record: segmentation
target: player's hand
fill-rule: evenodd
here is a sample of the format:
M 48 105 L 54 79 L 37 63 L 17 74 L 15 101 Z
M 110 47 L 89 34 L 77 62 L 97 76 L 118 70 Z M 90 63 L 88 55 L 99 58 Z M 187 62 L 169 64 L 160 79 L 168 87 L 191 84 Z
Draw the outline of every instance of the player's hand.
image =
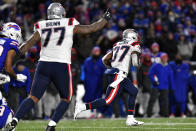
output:
M 10 82 L 10 77 L 7 75 L 0 73 L 0 85 Z
M 17 81 L 24 82 L 27 80 L 27 76 L 26 76 L 22 74 L 17 74 L 17 79 L 16 77 Z
M 109 9 L 107 9 L 105 13 L 104 13 L 102 17 L 108 21 L 109 21 L 111 17 L 111 12 L 110 14 Z

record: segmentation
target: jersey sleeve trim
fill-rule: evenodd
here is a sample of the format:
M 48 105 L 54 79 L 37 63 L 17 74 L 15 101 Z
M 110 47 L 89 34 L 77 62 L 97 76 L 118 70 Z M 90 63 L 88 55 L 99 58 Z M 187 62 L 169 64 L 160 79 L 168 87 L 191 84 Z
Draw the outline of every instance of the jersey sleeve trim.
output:
M 68 24 L 69 26 L 74 24 L 73 23 L 74 18 L 69 18 Z
M 17 42 L 13 41 L 9 44 L 12 45 L 17 46 L 18 48 L 19 44 Z
M 116 43 L 112 46 L 114 47 L 118 44 Z
M 140 42 L 138 41 L 131 43 L 132 46 L 140 45 Z
M 39 29 L 39 23 L 37 22 L 35 24 L 34 23 L 35 29 Z

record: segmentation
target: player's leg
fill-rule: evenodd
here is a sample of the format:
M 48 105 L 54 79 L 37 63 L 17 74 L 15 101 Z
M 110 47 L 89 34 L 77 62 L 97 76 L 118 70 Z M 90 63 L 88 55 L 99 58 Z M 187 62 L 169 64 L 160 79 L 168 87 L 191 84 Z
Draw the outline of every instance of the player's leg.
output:
M 55 86 L 59 92 L 60 96 L 61 99 L 59 104 L 57 106 L 51 120 L 48 125 L 46 131 L 49 131 L 54 129 L 56 125 L 65 113 L 71 101 L 73 93 L 72 81 L 71 66 L 69 64 L 59 63 L 55 63 L 57 64 L 53 65 L 55 69 L 53 71 L 52 81 L 53 81 Z
M 82 104 L 76 104 L 74 116 L 75 119 L 79 113 L 85 110 L 97 109 L 98 108 L 111 104 L 116 97 L 120 94 L 123 88 L 119 88 L 121 87 L 120 84 L 120 83 L 115 87 L 117 88 L 108 87 L 106 93 L 106 98 L 104 99 L 102 98 L 94 100 L 96 101 L 90 102 L 86 104 L 80 105 Z M 112 76 L 108 76 L 109 82 L 110 83 L 115 82 L 113 81 L 117 80 L 117 76 L 119 75 L 110 75 Z
M 34 78 L 34 79 L 31 90 L 29 97 L 27 98 L 22 102 L 17 110 L 11 123 L 7 124 L 10 126 L 10 129 L 14 129 L 16 126 L 18 122 L 24 115 L 30 111 L 43 95 L 47 87 L 49 86 L 50 82 L 50 76 L 49 71 L 51 70 L 47 67 L 51 66 L 43 62 L 39 62 Z
M 134 115 L 135 106 L 135 102 L 138 92 L 138 90 L 132 83 L 128 78 L 125 78 L 122 83 L 122 85 L 125 91 L 127 91 L 129 93 L 128 104 L 128 114 L 126 122 L 127 127 L 128 126 L 132 126 L 141 125 L 145 123 L 140 121 L 135 120 Z

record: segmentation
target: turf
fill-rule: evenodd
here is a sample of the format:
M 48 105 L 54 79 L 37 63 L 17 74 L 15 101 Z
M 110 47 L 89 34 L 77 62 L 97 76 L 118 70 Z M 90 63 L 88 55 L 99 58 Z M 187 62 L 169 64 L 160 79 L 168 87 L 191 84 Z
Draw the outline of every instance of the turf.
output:
M 196 131 L 196 118 L 188 118 L 184 119 L 180 118 L 146 118 L 142 119 L 137 119 L 145 122 L 145 124 L 141 126 L 127 127 L 125 125 L 125 119 L 87 119 L 89 120 L 84 119 L 76 120 L 77 121 L 69 120 L 61 120 L 59 124 L 57 125 L 56 130 L 59 131 L 148 131 L 174 131 L 172 130 L 181 131 Z M 45 128 L 48 122 L 49 121 L 39 121 L 35 120 L 37 121 L 21 121 L 18 125 L 15 131 L 44 131 Z

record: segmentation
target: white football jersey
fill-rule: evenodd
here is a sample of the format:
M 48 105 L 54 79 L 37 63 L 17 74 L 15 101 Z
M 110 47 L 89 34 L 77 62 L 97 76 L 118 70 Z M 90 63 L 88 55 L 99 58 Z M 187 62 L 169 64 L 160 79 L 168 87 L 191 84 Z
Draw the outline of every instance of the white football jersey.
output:
M 40 61 L 55 62 L 71 64 L 71 51 L 73 43 L 73 32 L 74 26 L 79 24 L 79 23 L 76 19 L 72 18 L 61 18 L 63 19 L 44 20 L 36 23 L 34 29 L 34 30 L 39 32 L 41 39 L 41 49 L 39 62 Z
M 128 74 L 130 69 L 131 61 L 131 54 L 133 51 L 137 51 L 137 52 L 141 53 L 141 50 L 139 42 L 134 42 L 130 44 L 131 43 L 126 43 L 122 41 L 120 42 L 116 42 L 118 43 L 114 44 L 113 49 L 113 55 L 111 65 L 114 68 L 116 68 L 127 73 Z

